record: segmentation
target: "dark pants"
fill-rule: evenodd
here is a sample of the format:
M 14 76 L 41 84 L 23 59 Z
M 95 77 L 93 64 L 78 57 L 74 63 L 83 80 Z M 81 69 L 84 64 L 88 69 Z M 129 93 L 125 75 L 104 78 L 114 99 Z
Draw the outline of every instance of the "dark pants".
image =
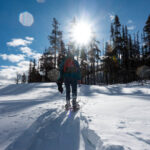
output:
M 72 96 L 73 100 L 76 100 L 77 96 L 77 80 L 73 79 L 69 79 L 69 77 L 67 80 L 67 77 L 64 81 L 66 89 L 66 100 L 69 101 L 70 101 L 70 90 L 72 87 Z

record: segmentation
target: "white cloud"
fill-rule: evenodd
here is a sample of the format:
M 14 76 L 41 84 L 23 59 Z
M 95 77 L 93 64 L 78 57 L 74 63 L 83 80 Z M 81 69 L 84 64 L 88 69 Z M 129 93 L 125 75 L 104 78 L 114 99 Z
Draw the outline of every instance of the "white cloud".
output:
M 134 30 L 136 27 L 134 24 L 133 20 L 129 19 L 131 20 L 128 20 L 127 24 L 128 24 L 127 28 L 129 29 L 127 30 Z
M 10 60 L 12 62 L 17 62 L 19 61 L 19 57 L 21 61 L 22 59 L 23 61 L 23 57 L 29 57 L 37 59 L 39 59 L 40 56 L 41 58 L 41 54 L 33 51 L 32 49 L 27 46 L 29 45 L 33 42 L 34 38 L 32 37 L 26 36 L 25 39 L 17 38 L 19 39 L 15 38 L 10 41 L 11 42 L 7 42 L 7 45 L 13 47 L 21 46 L 20 47 L 20 51 L 25 55 L 12 55 L 14 54 L 9 55 L 5 54 L 1 54 L 0 57 L 1 57 L 5 60 Z M 18 57 L 18 61 L 17 60 Z
M 29 36 L 25 37 L 25 39 L 29 41 L 33 41 L 35 39 L 32 37 L 27 37 Z
M 19 21 L 23 26 L 27 26 L 28 27 L 32 26 L 32 25 L 34 22 L 34 18 L 32 14 L 26 11 L 21 13 L 20 13 L 19 17 Z
M 21 73 L 23 69 L 24 72 L 25 71 L 29 69 L 29 63 L 31 62 L 27 61 L 22 61 L 18 63 L 18 67 L 23 68 L 22 70 L 21 68 Z
M 3 69 L 0 69 L 0 84 L 10 84 L 15 83 L 16 74 L 18 73 L 20 74 L 27 73 L 29 68 L 29 61 L 22 61 L 18 63 L 17 66 L 5 66 L 1 68 Z
M 23 53 L 27 55 L 28 56 L 32 56 L 33 54 L 32 50 L 28 47 L 21 47 L 20 49 L 22 52 Z
M 130 30 L 134 30 L 136 27 L 133 25 L 127 27 L 129 31 Z
M 38 60 L 42 55 L 41 53 L 34 53 L 33 56 L 34 59 Z
M 39 3 L 44 3 L 46 1 L 44 0 L 35 0 Z
M 28 45 L 32 43 L 34 39 L 35 38 L 27 36 L 23 39 L 19 38 L 17 39 L 13 39 L 9 42 L 7 42 L 7 45 L 10 46 L 15 47 L 19 46 L 19 50 L 21 51 L 21 54 L 0 54 L 0 58 L 2 58 L 4 60 L 9 60 L 11 62 L 15 63 L 15 66 L 0 66 L 0 84 L 8 84 L 15 83 L 16 73 L 23 74 L 23 73 L 27 73 L 29 68 L 29 61 L 24 60 L 28 58 L 30 58 L 38 60 L 41 56 L 42 54 L 32 50 Z
M 27 55 L 29 57 L 31 57 L 37 60 L 38 59 L 40 58 L 42 54 L 40 53 L 39 53 L 32 51 L 33 50 L 28 47 L 21 47 L 20 49 L 22 52 L 23 53 Z
M 8 84 L 15 83 L 13 81 L 15 77 L 14 70 L 17 69 L 13 66 L 9 66 L 11 67 L 5 67 L 4 69 L 0 69 L 0 84 Z
M 115 15 L 111 14 L 109 14 L 109 17 L 112 22 L 115 18 Z
M 21 54 L 16 54 L 18 55 L 12 54 L 9 55 L 5 54 L 0 54 L 0 57 L 4 60 L 8 60 L 12 62 L 18 62 L 24 60 L 24 58 L 25 56 Z
M 0 84 L 11 84 L 13 83 L 14 85 L 16 76 L 17 73 L 21 74 L 26 73 L 27 75 L 29 68 L 29 64 L 30 62 L 23 59 L 23 56 L 25 55 L 16 55 L 14 56 L 13 54 L 9 55 L 3 54 L 4 55 L 0 55 L 1 58 L 2 56 L 5 60 L 7 59 L 14 62 L 18 62 L 16 66 L 0 66 Z M 38 53 L 33 52 L 32 54 L 32 58 L 35 58 L 36 59 L 40 57 L 41 55 L 42 54 Z M 20 56 L 20 61 L 19 59 Z M 21 60 L 22 58 L 22 62 Z
M 129 21 L 126 23 L 131 24 L 134 22 L 132 20 L 127 20 Z
M 8 47 L 9 46 L 15 47 L 20 46 L 26 46 L 32 43 L 32 41 L 30 40 L 26 40 L 19 38 L 18 39 L 14 38 L 14 39 L 11 40 L 13 41 L 7 42 Z M 28 38 L 29 38 L 29 37 L 28 36 Z
M 2 68 L 7 68 L 9 66 L 0 66 Z

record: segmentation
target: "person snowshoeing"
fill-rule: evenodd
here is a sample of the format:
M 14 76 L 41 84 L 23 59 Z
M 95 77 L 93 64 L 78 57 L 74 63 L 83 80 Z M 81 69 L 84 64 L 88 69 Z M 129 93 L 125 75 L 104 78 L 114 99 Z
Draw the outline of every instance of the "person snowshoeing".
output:
M 78 82 L 80 85 L 81 77 L 80 69 L 78 61 L 74 59 L 74 55 L 70 51 L 66 54 L 68 55 L 64 58 L 59 66 L 60 71 L 60 75 L 58 81 L 57 80 L 58 89 L 62 94 L 63 90 L 62 85 L 63 81 L 65 83 L 66 93 L 66 103 L 65 108 L 68 109 L 71 107 L 70 98 L 70 92 L 71 90 L 69 89 L 72 89 L 72 103 L 73 109 L 75 109 L 79 107 L 79 106 L 76 100 L 77 100 L 77 86 Z

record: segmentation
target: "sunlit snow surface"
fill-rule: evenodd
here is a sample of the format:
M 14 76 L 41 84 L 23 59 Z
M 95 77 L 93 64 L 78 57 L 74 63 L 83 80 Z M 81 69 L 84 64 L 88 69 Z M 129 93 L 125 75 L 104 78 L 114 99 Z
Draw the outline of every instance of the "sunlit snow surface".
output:
M 81 107 L 77 113 L 71 112 L 67 112 L 64 110 L 65 98 L 65 94 L 59 94 L 55 83 L 40 83 L 36 84 L 27 84 L 0 86 L 0 150 L 74 150 L 150 150 L 150 85 L 145 83 L 144 87 L 137 83 L 120 85 L 102 86 L 92 86 L 82 85 L 78 90 L 78 100 Z
M 31 27 L 34 22 L 34 18 L 32 14 L 26 11 L 21 13 L 20 12 L 19 18 L 19 22 L 24 26 L 28 26 L 29 27 L 30 25 Z

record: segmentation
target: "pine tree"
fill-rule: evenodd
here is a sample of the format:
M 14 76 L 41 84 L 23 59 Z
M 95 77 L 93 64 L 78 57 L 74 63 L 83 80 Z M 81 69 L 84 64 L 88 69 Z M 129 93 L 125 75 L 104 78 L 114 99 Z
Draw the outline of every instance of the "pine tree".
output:
M 37 75 L 36 64 L 36 60 L 34 58 L 33 62 L 32 73 L 32 82 L 37 82 L 36 73 Z
M 111 65 L 109 71 L 109 80 L 112 84 L 113 83 L 117 82 L 118 78 L 117 77 L 119 69 L 118 65 L 117 67 L 117 62 L 120 65 L 122 61 L 122 57 L 123 53 L 122 44 L 121 29 L 121 25 L 119 19 L 119 18 L 116 14 L 114 21 L 111 25 L 111 41 L 113 49 L 111 53 L 108 54 L 110 55 L 105 63 L 107 62 L 109 64 Z M 111 64 L 109 63 L 108 62 L 108 60 L 110 60 Z
M 144 48 L 144 34 L 141 34 L 141 44 L 142 42 L 141 51 L 141 66 L 145 64 L 145 63 L 144 59 L 145 61 L 144 57 L 145 55 Z
M 121 25 L 119 19 L 119 18 L 116 14 L 114 21 L 114 22 L 111 26 L 111 38 L 113 42 L 113 50 L 114 56 L 118 57 L 117 58 L 117 59 L 121 59 Z
M 32 60 L 30 60 L 29 68 L 28 77 L 28 83 L 31 83 L 32 81 Z
M 37 70 L 36 60 L 34 59 L 35 60 L 30 60 L 29 70 L 28 75 L 28 83 L 39 82 L 43 81 L 42 80 L 41 76 L 38 69 Z
M 43 74 L 44 75 L 44 79 L 42 80 L 46 81 L 49 81 L 48 76 L 48 72 L 54 68 L 55 61 L 54 63 L 55 60 L 53 56 L 53 52 L 52 54 L 50 47 L 49 49 L 45 49 L 45 51 L 41 57 L 39 61 L 40 63 L 40 70 Z
M 61 42 L 61 47 L 58 55 L 57 64 L 59 69 L 59 66 L 63 59 L 65 58 L 66 54 L 66 50 L 65 45 L 62 39 Z
M 104 73 L 104 80 L 106 84 L 112 83 L 112 78 L 111 80 L 112 74 L 112 63 L 111 65 L 112 61 L 112 53 L 113 49 L 111 45 L 107 42 L 106 41 L 105 51 L 105 55 L 102 61 L 103 62 L 102 69 Z
M 129 44 L 128 42 L 129 50 L 129 60 L 128 64 L 129 70 L 129 81 L 133 81 L 134 79 L 134 74 L 135 76 L 134 72 L 134 68 L 133 70 L 134 66 L 134 46 L 131 34 L 129 34 Z
M 122 56 L 120 62 L 120 69 L 121 67 L 120 72 L 120 76 L 122 77 L 122 81 L 125 83 L 127 82 L 129 77 L 128 78 L 129 74 L 129 70 L 128 72 L 129 67 L 128 66 L 129 60 L 129 56 L 128 41 L 129 41 L 128 38 L 128 31 L 127 26 L 123 27 L 125 26 L 122 26 L 122 39 L 121 52 Z
M 23 73 L 22 78 L 22 83 L 26 83 L 26 77 L 25 73 Z
M 147 66 L 148 64 L 150 67 L 150 14 L 146 22 L 146 26 L 145 24 L 143 31 L 144 29 L 144 41 L 145 47 L 144 45 L 145 53 L 145 60 L 146 58 L 145 62 Z
M 95 72 L 96 68 L 95 66 L 96 60 L 96 52 L 95 47 L 93 41 L 92 41 L 90 45 L 90 50 L 88 51 L 90 66 L 90 75 L 91 77 L 90 82 L 91 84 L 95 84 L 96 83 L 95 74 L 96 70 Z
M 148 50 L 149 53 L 150 51 L 150 14 L 146 22 L 146 25 L 144 26 L 145 38 L 144 40 L 147 46 Z
M 99 80 L 98 77 L 99 79 L 100 68 L 100 55 L 101 51 L 98 46 L 100 43 L 100 42 L 95 39 L 94 44 L 95 48 L 95 52 L 96 66 L 95 65 L 96 69 L 95 67 L 96 75 L 96 81 L 98 84 Z
M 96 84 L 96 82 L 98 78 L 99 63 L 100 61 L 100 52 L 101 52 L 98 46 L 99 43 L 100 42 L 95 39 L 97 38 L 93 38 L 91 41 L 90 46 L 90 48 L 88 52 L 88 57 L 90 64 L 90 73 L 92 78 L 91 80 L 93 84 Z
M 86 47 L 82 47 L 80 55 L 81 62 L 80 66 L 81 72 L 81 78 L 82 76 L 81 82 L 87 84 L 87 80 L 88 70 L 87 55 L 86 51 Z
M 51 50 L 53 50 L 54 56 L 54 68 L 56 68 L 57 56 L 58 51 L 60 50 L 62 38 L 62 33 L 59 29 L 59 24 L 57 20 L 55 19 L 57 18 L 53 18 L 53 22 L 52 25 L 53 29 L 52 30 L 51 35 L 48 36 L 49 41 L 51 46 Z

